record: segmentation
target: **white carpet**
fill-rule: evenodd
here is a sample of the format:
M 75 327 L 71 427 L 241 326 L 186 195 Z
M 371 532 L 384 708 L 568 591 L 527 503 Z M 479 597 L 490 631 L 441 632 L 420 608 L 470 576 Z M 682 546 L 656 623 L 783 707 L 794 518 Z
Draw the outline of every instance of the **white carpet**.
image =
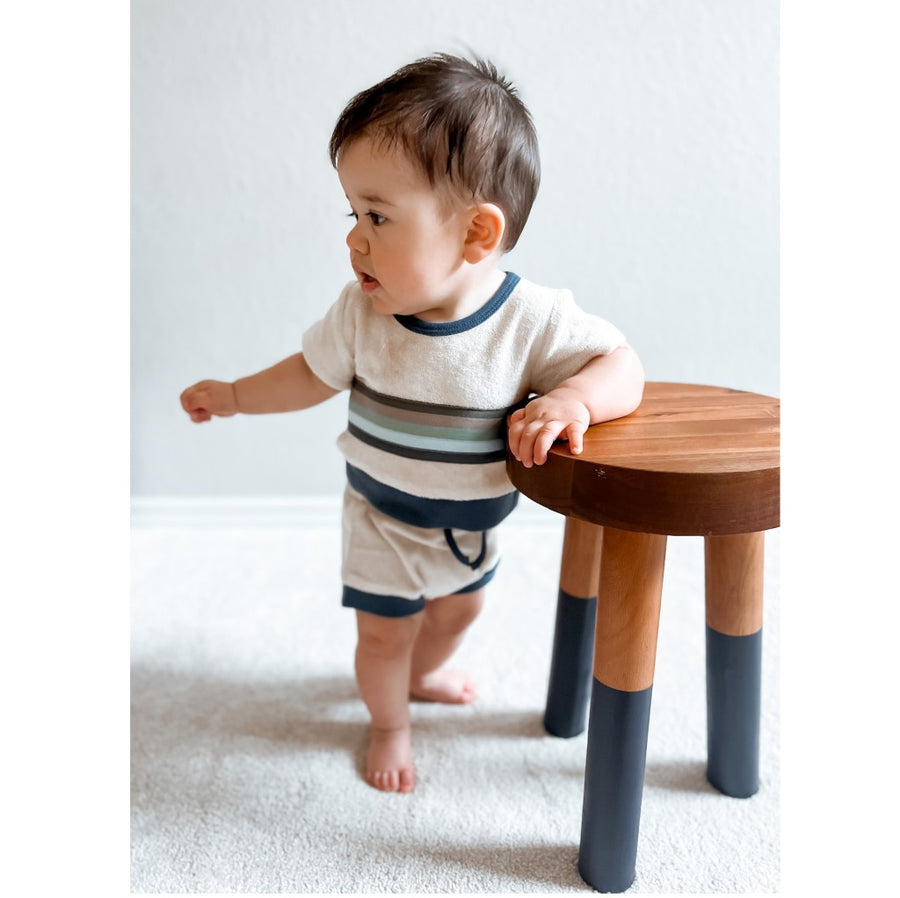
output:
M 132 888 L 133 892 L 349 893 L 591 892 L 576 872 L 586 736 L 563 741 L 546 735 L 541 724 L 551 649 L 562 527 L 556 516 L 535 520 L 516 513 L 505 528 L 505 555 L 485 609 L 454 661 L 476 678 L 480 698 L 469 708 L 416 704 L 413 711 L 418 788 L 411 796 L 379 794 L 360 779 L 367 717 L 353 681 L 354 617 L 339 605 L 339 532 L 336 526 L 226 529 L 195 527 L 136 527 L 132 535 Z M 681 537 L 669 541 L 634 892 L 774 892 L 779 890 L 778 532 L 767 535 L 760 793 L 748 800 L 724 798 L 705 782 L 705 686 L 702 539 Z

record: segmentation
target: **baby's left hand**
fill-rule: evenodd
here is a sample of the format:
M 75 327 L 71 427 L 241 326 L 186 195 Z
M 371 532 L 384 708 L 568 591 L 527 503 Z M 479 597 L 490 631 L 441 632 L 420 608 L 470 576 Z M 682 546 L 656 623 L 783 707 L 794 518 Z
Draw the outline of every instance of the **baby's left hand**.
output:
M 583 436 L 590 423 L 590 413 L 586 405 L 570 390 L 558 389 L 535 399 L 509 417 L 508 442 L 512 454 L 528 469 L 534 464 L 541 465 L 546 462 L 548 452 L 555 440 L 566 439 L 573 454 L 581 454 L 583 447 Z

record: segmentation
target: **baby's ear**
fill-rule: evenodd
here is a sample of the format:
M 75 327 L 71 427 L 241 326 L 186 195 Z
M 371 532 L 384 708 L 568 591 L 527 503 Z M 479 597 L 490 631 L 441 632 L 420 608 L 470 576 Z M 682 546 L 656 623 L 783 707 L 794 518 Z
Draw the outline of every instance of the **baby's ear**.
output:
M 481 203 L 472 207 L 464 247 L 464 257 L 467 262 L 475 264 L 486 258 L 501 247 L 505 229 L 505 215 L 500 207 L 492 203 Z

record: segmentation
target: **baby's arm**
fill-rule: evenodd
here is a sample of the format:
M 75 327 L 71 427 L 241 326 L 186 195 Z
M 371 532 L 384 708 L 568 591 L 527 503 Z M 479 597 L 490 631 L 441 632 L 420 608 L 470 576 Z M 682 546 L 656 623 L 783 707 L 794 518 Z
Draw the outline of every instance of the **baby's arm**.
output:
M 181 395 L 181 405 L 196 423 L 208 421 L 214 416 L 227 417 L 238 413 L 257 414 L 296 411 L 321 403 L 338 392 L 319 379 L 312 371 L 301 353 L 297 353 L 270 368 L 232 383 L 209 380 L 202 381 L 186 389 Z
M 583 435 L 588 426 L 627 415 L 637 408 L 642 398 L 644 379 L 643 367 L 631 347 L 623 345 L 611 353 L 594 357 L 578 373 L 559 384 L 555 389 L 533 400 L 510 416 L 508 439 L 511 452 L 526 467 L 543 464 L 554 441 L 561 438 L 569 440 L 569 449 L 574 454 L 581 454 L 583 447 Z

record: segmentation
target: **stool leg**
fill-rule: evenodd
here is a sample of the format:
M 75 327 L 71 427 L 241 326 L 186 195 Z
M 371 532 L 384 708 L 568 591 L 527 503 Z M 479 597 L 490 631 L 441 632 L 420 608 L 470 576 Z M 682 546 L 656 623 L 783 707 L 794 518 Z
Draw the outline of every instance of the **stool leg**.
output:
M 639 825 L 666 543 L 666 536 L 627 532 L 606 527 L 603 535 L 595 644 L 594 678 L 588 734 L 581 841 L 578 868 L 583 879 L 595 889 L 605 892 L 622 892 L 634 881 Z
M 706 640 L 708 760 L 707 778 L 714 787 L 731 797 L 750 797 L 759 789 L 759 745 L 764 543 L 764 533 L 705 537 L 706 601 Z
M 594 635 L 602 537 L 602 527 L 567 517 L 562 555 L 553 648 L 544 723 L 545 729 L 552 735 L 567 738 L 578 735 L 584 730 L 591 690 Z

